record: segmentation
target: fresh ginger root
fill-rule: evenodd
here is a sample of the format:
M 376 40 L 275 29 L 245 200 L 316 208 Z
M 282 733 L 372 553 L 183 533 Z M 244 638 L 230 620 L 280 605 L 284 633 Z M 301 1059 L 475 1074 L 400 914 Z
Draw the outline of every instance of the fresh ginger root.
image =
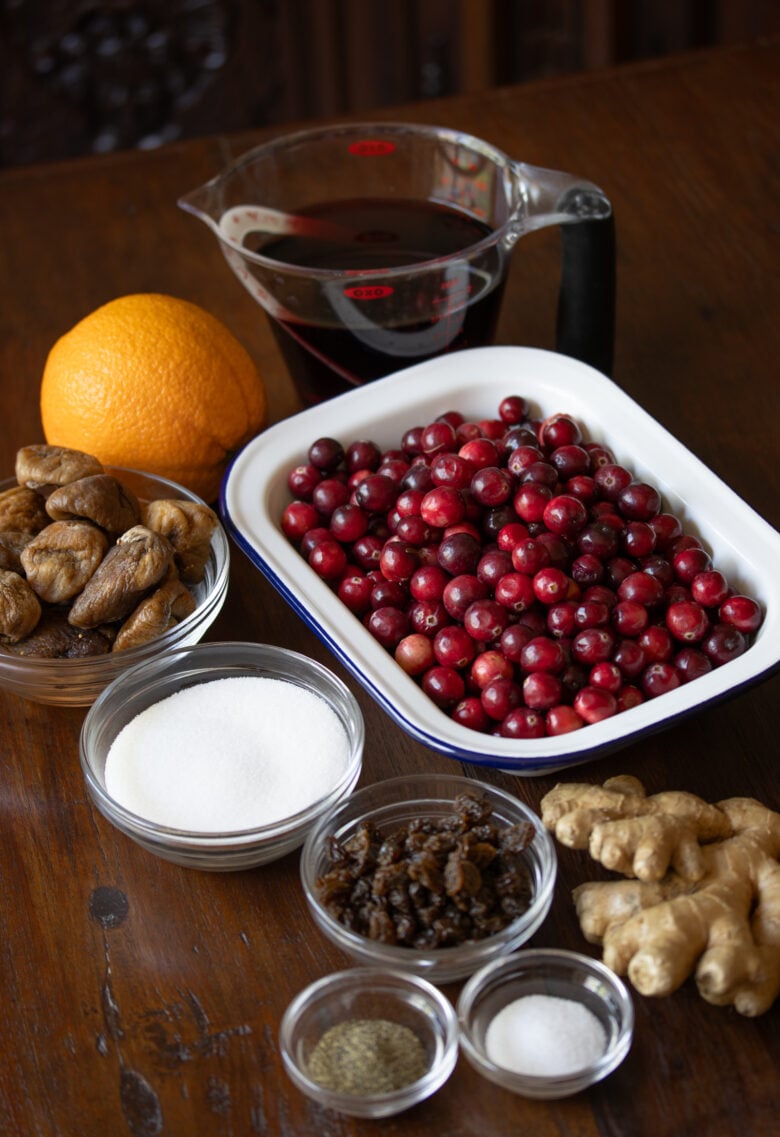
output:
M 680 790 L 647 796 L 639 780 L 626 775 L 608 780 L 603 786 L 576 783 L 559 784 L 542 799 L 542 821 L 565 846 L 587 849 L 605 867 L 622 873 L 628 880 L 589 882 L 574 889 L 575 906 L 586 940 L 603 945 L 603 961 L 619 974 L 625 974 L 642 995 L 664 995 L 676 990 L 694 970 L 699 993 L 712 1004 L 731 1004 L 743 1015 L 756 1016 L 769 1009 L 780 990 L 780 815 L 750 798 L 734 798 L 713 805 Z

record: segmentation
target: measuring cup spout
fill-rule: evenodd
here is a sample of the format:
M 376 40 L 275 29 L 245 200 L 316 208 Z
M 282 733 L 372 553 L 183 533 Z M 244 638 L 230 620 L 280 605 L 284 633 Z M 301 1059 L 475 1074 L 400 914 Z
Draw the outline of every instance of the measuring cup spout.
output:
M 556 349 L 589 364 L 610 375 L 613 366 L 616 278 L 616 255 L 614 218 L 611 203 L 602 189 L 593 183 L 559 171 L 542 169 L 517 162 L 513 170 L 516 181 L 517 203 L 513 223 L 517 236 L 553 225 L 561 226 L 562 264 L 557 316 Z

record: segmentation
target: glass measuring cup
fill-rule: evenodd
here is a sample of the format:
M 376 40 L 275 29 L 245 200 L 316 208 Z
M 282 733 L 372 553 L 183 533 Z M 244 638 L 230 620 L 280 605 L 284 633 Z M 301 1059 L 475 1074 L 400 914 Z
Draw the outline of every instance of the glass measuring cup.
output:
M 246 153 L 210 181 L 180 198 L 178 204 L 211 227 L 232 270 L 271 318 L 271 325 L 303 403 L 311 404 L 437 354 L 493 341 L 512 248 L 523 234 L 548 226 L 561 225 L 562 257 L 556 348 L 609 373 L 612 360 L 614 316 L 614 231 L 610 202 L 600 188 L 575 176 L 514 161 L 487 142 L 452 129 L 400 123 L 361 123 L 322 127 L 277 138 Z

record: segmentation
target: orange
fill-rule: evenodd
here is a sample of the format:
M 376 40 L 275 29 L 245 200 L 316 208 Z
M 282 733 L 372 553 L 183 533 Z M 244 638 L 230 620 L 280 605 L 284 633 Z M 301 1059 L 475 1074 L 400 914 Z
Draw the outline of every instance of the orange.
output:
M 249 354 L 222 322 L 202 308 L 190 302 L 158 293 L 124 295 L 91 312 L 55 343 L 48 356 L 42 377 L 40 405 L 44 433 L 47 443 L 78 449 L 94 455 L 105 465 L 137 468 L 180 482 L 211 503 L 216 497 L 229 456 L 264 427 L 267 404 L 263 381 Z

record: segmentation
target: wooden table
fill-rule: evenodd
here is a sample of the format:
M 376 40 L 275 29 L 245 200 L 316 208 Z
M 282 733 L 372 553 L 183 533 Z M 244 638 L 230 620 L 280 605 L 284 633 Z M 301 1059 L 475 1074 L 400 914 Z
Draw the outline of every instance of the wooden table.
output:
M 593 1091 L 550 1105 L 516 1098 L 481 1081 L 464 1060 L 437 1096 L 398 1119 L 363 1125 L 318 1110 L 294 1089 L 282 1069 L 277 1043 L 278 1022 L 290 998 L 309 981 L 348 964 L 309 920 L 298 881 L 296 854 L 257 871 L 223 875 L 184 870 L 152 857 L 115 831 L 92 807 L 82 782 L 77 744 L 84 711 L 47 708 L 0 694 L 0 977 L 0 1132 L 11 1137 L 308 1135 L 391 1134 L 467 1137 L 512 1134 L 643 1137 L 687 1134 L 757 1137 L 777 1131 L 780 1004 L 756 1021 L 703 1003 L 690 982 L 668 999 L 637 998 L 634 1048 L 621 1068 Z M 615 378 L 768 520 L 777 525 L 780 436 L 777 360 L 777 180 L 780 43 L 681 58 L 403 108 L 392 117 L 445 123 L 475 133 L 528 162 L 575 171 L 602 185 L 614 203 L 620 244 Z M 176 196 L 210 177 L 258 135 L 198 140 L 161 150 L 8 171 L 0 177 L 0 469 L 11 473 L 17 446 L 41 439 L 37 397 L 44 359 L 53 341 L 87 312 L 117 295 L 144 290 L 166 291 L 200 303 L 224 320 L 253 353 L 267 379 L 273 420 L 298 407 L 261 312 L 229 272 L 210 234 L 176 208 Z M 676 786 L 713 800 L 749 794 L 778 809 L 778 680 L 774 679 L 657 736 L 575 772 L 590 781 L 631 770 L 653 791 Z M 516 252 L 499 341 L 552 347 L 559 239 L 553 230 L 527 237 Z M 332 662 L 305 627 L 236 551 L 227 605 L 209 636 L 281 643 Z M 425 769 L 459 769 L 409 739 L 358 689 L 367 727 L 364 781 Z M 585 855 L 560 850 L 559 882 L 552 911 L 533 943 L 587 950 L 568 894 L 591 870 Z M 535 808 L 554 781 L 487 774 Z

